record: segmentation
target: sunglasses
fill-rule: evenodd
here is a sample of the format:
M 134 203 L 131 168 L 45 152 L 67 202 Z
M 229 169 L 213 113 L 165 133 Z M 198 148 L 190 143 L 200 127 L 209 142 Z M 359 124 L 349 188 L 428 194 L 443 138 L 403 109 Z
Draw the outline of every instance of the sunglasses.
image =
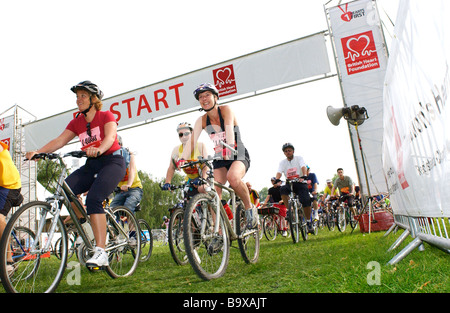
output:
M 91 133 L 90 123 L 91 122 L 87 123 L 86 127 L 87 129 L 87 133 L 90 138 L 92 134 Z
M 192 133 L 190 132 L 182 132 L 178 134 L 180 138 L 184 136 L 188 136 Z

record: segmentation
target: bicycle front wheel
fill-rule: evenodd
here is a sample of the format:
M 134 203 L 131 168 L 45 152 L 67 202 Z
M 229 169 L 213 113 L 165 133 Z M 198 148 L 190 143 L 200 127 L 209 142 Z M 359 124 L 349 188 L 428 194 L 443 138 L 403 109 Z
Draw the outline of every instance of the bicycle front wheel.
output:
M 0 275 L 2 284 L 7 292 L 16 293 L 49 293 L 55 291 L 63 276 L 67 261 L 68 246 L 67 243 L 67 234 L 61 218 L 54 216 L 51 212 L 51 207 L 49 203 L 38 201 L 34 201 L 20 207 L 12 216 L 5 229 L 0 242 Z M 46 230 L 52 223 L 56 223 L 56 227 L 53 239 L 59 233 L 61 237 L 59 248 L 60 258 L 58 258 L 51 253 L 51 245 L 46 249 L 46 240 L 42 229 Z M 38 231 L 40 222 L 43 227 L 40 232 Z
M 239 221 L 236 226 L 236 230 L 238 238 L 238 245 L 240 249 L 241 255 L 246 263 L 256 263 L 259 257 L 260 245 L 259 228 L 257 227 L 250 229 L 246 228 L 248 224 L 245 215 L 245 211 L 244 207 L 242 203 L 240 203 L 237 208 L 236 216 L 240 217 Z
M 227 229 L 225 226 L 224 217 L 221 213 L 217 232 L 215 232 L 216 220 L 216 212 L 215 214 L 216 205 L 215 201 L 207 194 L 200 193 L 191 198 L 185 211 L 183 225 L 184 241 L 186 252 L 189 262 L 198 276 L 205 280 L 210 280 L 223 276 L 228 266 L 230 250 L 230 243 Z
M 143 219 L 139 219 L 138 221 L 139 225 L 141 242 L 141 254 L 140 261 L 142 262 L 147 261 L 151 257 L 153 246 L 153 238 L 151 230 L 149 224 Z
M 337 211 L 337 226 L 340 232 L 344 232 L 346 228 L 346 219 L 344 209 L 345 208 L 339 207 Z
M 106 269 L 107 272 L 112 278 L 125 277 L 132 275 L 136 269 L 140 260 L 141 246 L 141 238 L 139 235 L 139 227 L 137 219 L 131 210 L 124 206 L 120 206 L 112 208 L 112 216 L 107 215 L 107 229 L 109 236 L 109 240 L 105 250 L 108 251 L 109 265 Z
M 290 201 L 289 203 L 288 201 L 288 205 L 287 209 L 289 213 L 289 224 L 293 242 L 295 243 L 299 242 L 299 218 L 297 206 L 298 204 L 294 201 L 295 202 Z
M 170 251 L 173 258 L 176 264 L 180 265 L 184 265 L 188 263 L 188 260 L 186 254 L 183 235 L 183 226 L 184 210 L 180 208 L 173 211 L 169 222 L 168 237 Z

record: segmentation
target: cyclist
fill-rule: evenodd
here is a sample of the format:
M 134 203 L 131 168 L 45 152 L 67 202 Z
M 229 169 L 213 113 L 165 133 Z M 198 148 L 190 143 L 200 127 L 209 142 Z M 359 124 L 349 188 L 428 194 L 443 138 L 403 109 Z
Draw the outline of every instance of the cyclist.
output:
M 123 142 L 121 136 L 117 135 L 118 141 L 122 149 L 122 153 L 125 161 L 126 169 L 126 174 L 119 183 L 117 187 L 120 189 L 120 192 L 116 192 L 115 196 L 110 205 L 112 207 L 120 206 L 121 205 L 125 206 L 134 212 L 137 206 L 140 202 L 142 198 L 143 194 L 143 188 L 137 169 L 136 164 L 135 157 L 134 153 L 130 152 L 128 148 L 123 147 Z
M 308 227 L 308 231 L 312 231 L 312 226 L 310 222 L 311 216 L 311 198 L 310 198 L 306 181 L 307 170 L 305 160 L 300 156 L 294 156 L 294 146 L 290 143 L 286 143 L 281 147 L 286 157 L 279 164 L 278 172 L 275 177 L 276 179 L 280 179 L 283 173 L 288 180 L 296 178 L 300 178 L 300 182 L 294 182 L 293 185 L 294 190 L 293 191 L 298 197 L 304 209 Z M 287 204 L 289 201 L 289 195 L 291 191 L 290 184 L 282 185 L 280 191 L 284 203 Z
M 78 195 L 89 191 L 86 198 L 86 208 L 91 221 L 92 228 L 96 243 L 95 251 L 93 257 L 86 262 L 86 266 L 99 267 L 108 266 L 108 254 L 104 251 L 106 240 L 106 218 L 103 208 L 102 203 L 113 191 L 125 174 L 125 164 L 117 137 L 117 123 L 111 111 L 101 111 L 103 94 L 96 84 L 89 81 L 84 81 L 70 88 L 76 95 L 76 101 L 79 111 L 60 135 L 36 151 L 26 152 L 26 158 L 31 159 L 36 153 L 50 153 L 62 148 L 77 135 L 82 145 L 82 150 L 86 152 L 87 160 L 85 164 L 67 177 L 66 181 L 74 194 Z
M 314 210 L 314 219 L 318 220 L 318 185 L 319 183 L 315 173 L 310 172 L 310 168 L 307 164 L 307 178 L 308 190 L 311 195 L 311 198 Z
M 223 184 L 228 181 L 231 187 L 242 201 L 244 205 L 248 228 L 253 228 L 257 227 L 259 218 L 256 207 L 251 202 L 249 193 L 245 184 L 242 180 L 250 166 L 250 158 L 248 152 L 241 139 L 238 123 L 236 117 L 230 107 L 225 105 L 221 106 L 218 105 L 219 93 L 216 87 L 212 84 L 208 83 L 203 83 L 194 90 L 194 96 L 199 101 L 201 108 L 207 113 L 197 119 L 194 127 L 192 139 L 194 144 L 197 142 L 202 130 L 205 130 L 215 145 L 214 149 L 216 154 L 221 155 L 223 159 L 214 161 L 214 172 L 215 180 Z M 233 156 L 230 150 L 219 142 L 224 141 L 228 145 L 234 148 L 238 152 L 237 156 Z M 190 153 L 187 149 L 183 154 L 182 159 L 187 159 Z M 217 191 L 220 197 L 222 193 L 221 189 L 217 187 Z
M 280 224 L 282 228 L 282 234 L 285 238 L 287 235 L 287 221 L 285 220 L 287 211 L 286 206 L 285 206 L 281 197 L 280 188 L 282 181 L 273 177 L 271 180 L 273 187 L 269 188 L 267 197 L 266 198 L 263 204 L 263 207 L 266 206 L 269 201 L 276 207 L 280 210 L 279 211 L 278 215 L 280 219 Z
M 258 192 L 256 190 L 252 189 L 250 182 L 247 182 L 246 185 L 248 189 L 251 201 L 252 204 L 257 207 L 260 205 L 260 198 Z
M 7 144 L 1 141 L 0 142 L 0 239 L 6 226 L 6 217 L 8 214 L 12 207 L 19 206 L 23 201 L 23 197 L 21 193 L 21 181 L 20 174 L 13 162 Z M 14 270 L 12 257 L 12 253 L 7 253 L 7 269 L 8 273 L 12 273 Z
M 324 192 L 322 196 L 322 201 L 326 204 L 325 209 L 328 213 L 328 210 L 331 206 L 331 200 L 338 198 L 340 194 L 339 193 L 339 189 L 337 188 L 335 188 L 333 193 L 332 194 L 333 184 L 331 179 L 327 179 L 326 182 L 326 188 L 325 186 Z
M 191 154 L 188 161 L 192 161 L 197 159 L 200 157 L 207 158 L 207 149 L 205 143 L 199 142 L 195 145 L 195 149 L 192 149 L 193 144 L 191 140 L 192 131 L 193 129 L 190 123 L 186 122 L 183 122 L 178 125 L 176 130 L 178 134 L 181 144 L 174 147 L 170 159 L 169 166 L 167 170 L 164 187 L 163 190 L 170 190 L 171 183 L 175 170 L 177 170 L 177 160 L 182 157 L 184 151 L 188 149 L 193 152 Z M 198 192 L 204 192 L 204 187 L 199 184 L 199 173 L 197 167 L 182 168 L 186 176 L 186 182 L 192 181 L 195 189 L 189 190 L 187 196 L 191 197 Z M 206 170 L 204 174 L 206 177 Z
M 344 171 L 342 168 L 338 168 L 337 171 L 338 176 L 335 180 L 331 191 L 332 195 L 336 188 L 338 188 L 341 195 L 345 199 L 347 199 L 348 203 L 348 205 L 352 211 L 354 216 L 355 214 L 356 216 L 356 209 L 354 205 L 355 193 L 355 185 L 351 178 L 348 176 L 344 175 Z

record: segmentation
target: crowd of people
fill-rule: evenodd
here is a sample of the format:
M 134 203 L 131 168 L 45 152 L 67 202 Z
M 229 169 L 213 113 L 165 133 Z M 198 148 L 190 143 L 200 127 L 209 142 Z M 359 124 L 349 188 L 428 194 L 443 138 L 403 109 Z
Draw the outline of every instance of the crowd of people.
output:
M 213 142 L 215 154 L 222 156 L 213 163 L 215 180 L 222 184 L 228 183 L 243 203 L 248 229 L 257 227 L 259 220 L 257 208 L 269 204 L 278 206 L 282 225 L 286 225 L 286 207 L 292 187 L 281 180 L 284 174 L 285 180 L 299 179 L 292 184 L 293 191 L 298 196 L 305 210 L 306 219 L 311 219 L 312 206 L 317 212 L 318 194 L 318 181 L 316 175 L 312 173 L 302 157 L 294 154 L 295 150 L 291 142 L 281 146 L 285 157 L 279 164 L 267 196 L 262 203 L 257 192 L 252 187 L 250 183 L 243 180 L 251 164 L 250 154 L 242 141 L 237 117 L 228 105 L 218 105 L 219 93 L 214 84 L 204 83 L 197 87 L 193 93 L 204 114 L 198 118 L 193 126 L 187 122 L 179 123 L 176 129 L 181 144 L 174 147 L 171 154 L 163 188 L 171 191 L 171 182 L 176 170 L 183 168 L 187 182 L 191 183 L 191 195 L 205 191 L 200 182 L 207 174 L 203 168 L 187 168 L 182 166 L 191 160 L 207 156 L 205 143 L 197 141 L 203 129 Z M 134 154 L 125 147 L 117 133 L 117 122 L 111 111 L 102 111 L 102 103 L 103 93 L 96 84 L 84 80 L 70 89 L 76 96 L 76 102 L 79 112 L 68 124 L 61 134 L 37 150 L 26 152 L 26 158 L 30 160 L 39 153 L 51 153 L 61 148 L 77 136 L 81 144 L 81 150 L 85 151 L 87 158 L 86 163 L 67 177 L 66 182 L 75 195 L 86 194 L 85 207 L 90 219 L 96 245 L 94 255 L 85 263 L 89 266 L 108 266 L 108 256 L 105 251 L 106 231 L 106 221 L 102 203 L 113 191 L 118 190 L 110 206 L 124 205 L 133 211 L 142 198 L 143 188 L 138 173 Z M 5 226 L 5 217 L 12 207 L 20 205 L 22 201 L 20 176 L 11 159 L 6 145 L 1 142 L 0 159 L 0 235 Z M 348 176 L 344 176 L 342 168 L 337 170 L 338 178 L 333 182 L 327 180 L 324 196 L 324 201 L 335 195 L 347 193 L 350 204 L 355 191 L 353 182 Z M 218 187 L 217 191 L 220 197 L 223 191 Z

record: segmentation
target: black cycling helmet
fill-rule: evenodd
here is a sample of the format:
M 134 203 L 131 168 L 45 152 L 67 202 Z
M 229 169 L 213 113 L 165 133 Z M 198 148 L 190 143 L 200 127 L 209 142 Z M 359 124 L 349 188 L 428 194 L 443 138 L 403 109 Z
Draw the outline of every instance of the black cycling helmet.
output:
M 219 97 L 219 93 L 217 89 L 213 84 L 209 83 L 203 83 L 196 88 L 194 92 L 194 97 L 195 95 L 196 100 L 199 100 L 199 94 L 206 91 L 210 91 L 217 96 L 218 99 Z
M 100 100 L 102 99 L 104 95 L 102 91 L 98 88 L 98 86 L 90 81 L 82 81 L 76 85 L 72 87 L 71 86 L 71 91 L 75 93 L 80 89 L 85 90 L 97 96 Z M 85 110 L 77 113 L 78 114 L 74 117 L 77 118 L 81 114 L 85 115 L 89 112 L 93 105 L 93 104 L 90 98 L 90 103 L 89 107 Z
M 88 81 L 83 81 L 72 87 L 71 86 L 71 91 L 75 93 L 79 89 L 83 89 L 88 91 L 91 93 L 96 95 L 100 100 L 102 99 L 104 95 L 102 91 L 100 90 L 98 86 L 90 81 L 86 80 Z
M 284 144 L 283 143 L 282 149 L 283 153 L 285 149 L 288 148 L 293 148 L 291 149 L 295 150 L 294 146 L 290 143 L 289 142 Z

